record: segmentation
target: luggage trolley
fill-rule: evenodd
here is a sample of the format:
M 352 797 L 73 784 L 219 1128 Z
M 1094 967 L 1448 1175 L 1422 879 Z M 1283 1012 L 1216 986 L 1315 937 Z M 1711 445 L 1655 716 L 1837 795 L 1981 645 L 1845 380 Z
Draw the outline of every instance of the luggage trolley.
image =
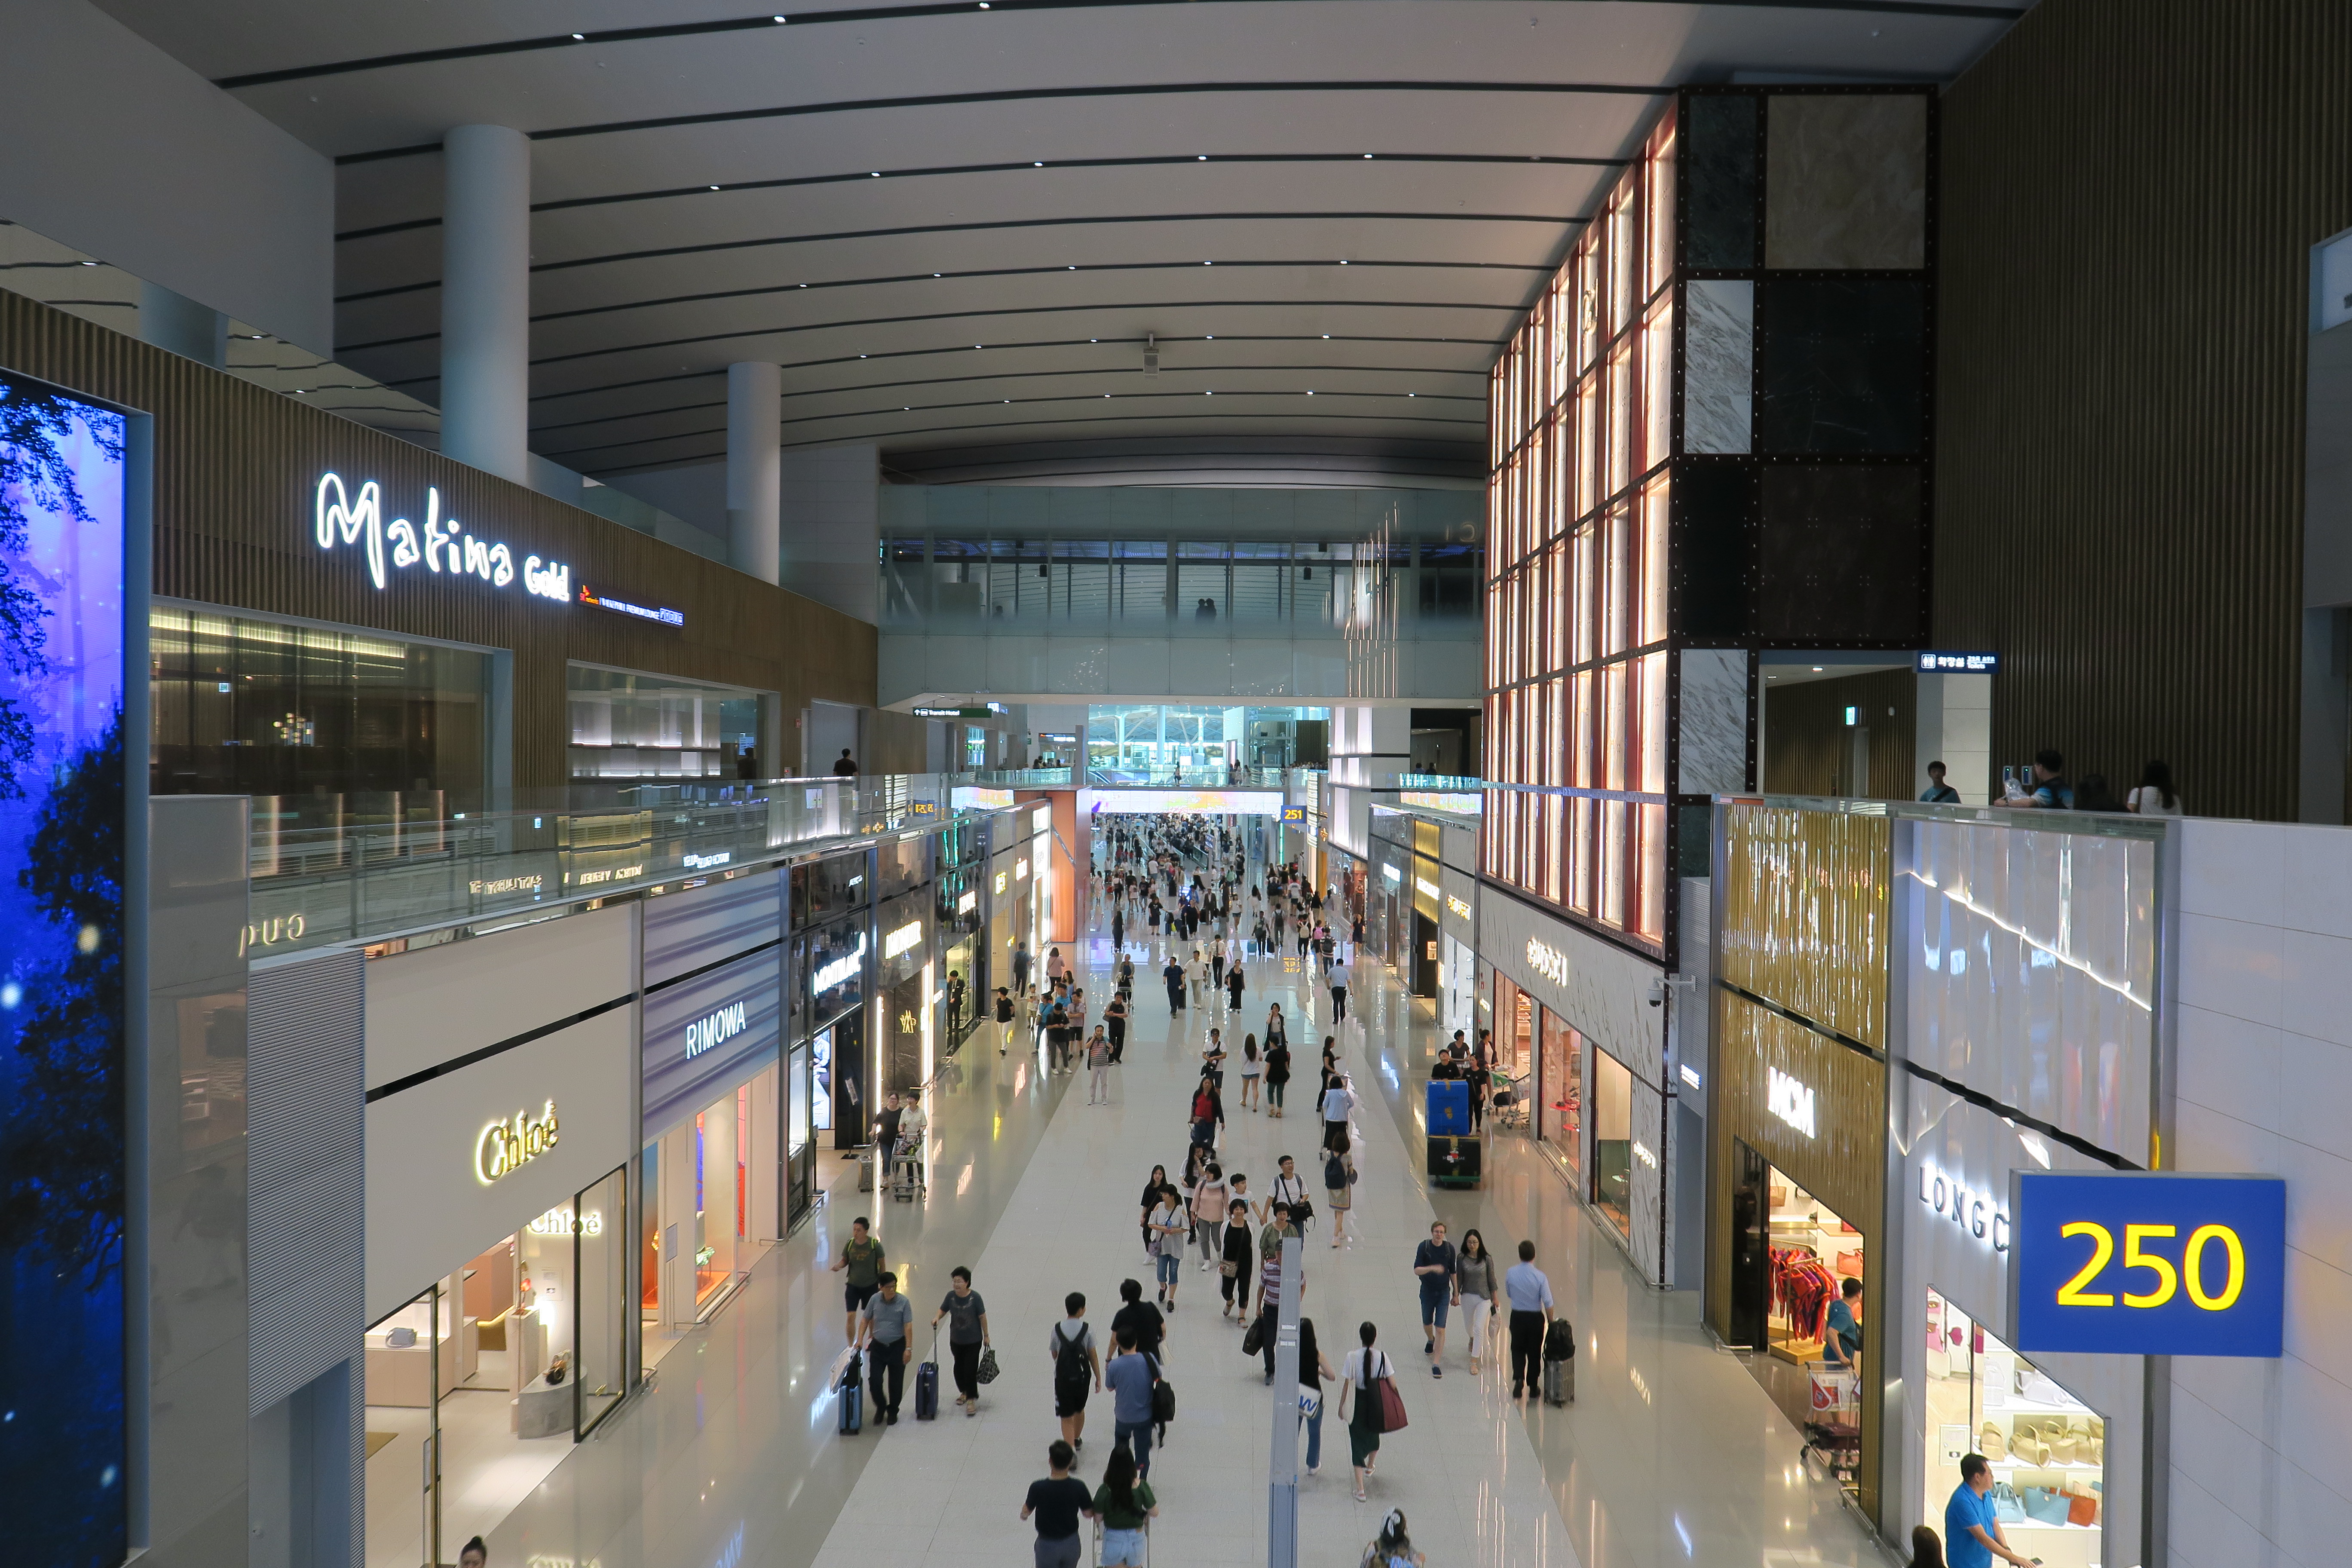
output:
M 895 1201 L 916 1201 L 927 1194 L 927 1175 L 920 1140 L 902 1137 L 895 1142 L 887 1164 L 887 1185 L 889 1196 Z
M 1533 1090 L 1533 1075 L 1531 1071 L 1515 1078 L 1498 1071 L 1494 1075 L 1499 1083 L 1491 1091 L 1487 1117 L 1500 1127 L 1525 1131 L 1529 1124 L 1528 1105 Z

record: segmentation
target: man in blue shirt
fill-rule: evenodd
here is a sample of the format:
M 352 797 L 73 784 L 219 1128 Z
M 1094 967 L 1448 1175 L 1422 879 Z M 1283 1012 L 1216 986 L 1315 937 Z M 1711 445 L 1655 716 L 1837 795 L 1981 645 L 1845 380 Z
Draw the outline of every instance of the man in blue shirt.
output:
M 1861 1302 L 1862 1284 L 1858 1279 L 1847 1278 L 1842 1283 L 1840 1298 L 1828 1309 L 1824 1352 L 1831 1363 L 1859 1373 L 1863 1334 L 1856 1310 Z
M 1119 1328 L 1116 1335 L 1117 1351 L 1103 1373 L 1103 1383 L 1115 1393 L 1115 1443 L 1121 1447 L 1131 1447 L 1137 1460 L 1139 1479 L 1148 1479 L 1152 1435 L 1151 1413 L 1152 1389 L 1157 1378 L 1152 1358 L 1138 1352 L 1131 1328 Z
M 1961 804 L 1961 798 L 1958 791 L 1947 783 L 1947 766 L 1942 761 L 1933 761 L 1928 763 L 1926 771 L 1930 781 L 1929 785 L 1918 797 L 1921 802 L 1938 804 Z
M 1995 1555 L 2020 1568 L 2031 1568 L 2032 1561 L 2010 1550 L 1989 1495 L 1993 1483 L 1989 1463 L 1982 1454 L 1971 1453 L 1964 1457 L 1960 1466 L 1962 1480 L 1948 1502 L 1945 1517 L 1946 1553 L 1948 1568 L 1989 1568 Z
M 1531 1240 L 1521 1240 L 1517 1250 L 1520 1261 L 1506 1272 L 1504 1285 L 1511 1310 L 1508 1322 L 1513 1379 L 1512 1398 L 1540 1397 L 1539 1372 L 1542 1342 L 1552 1315 L 1554 1298 L 1547 1277 L 1534 1265 L 1535 1248 Z
M 2072 810 L 2074 804 L 2074 789 L 2064 777 L 2063 754 L 2054 749 L 2043 749 L 2036 753 L 2031 771 L 2031 788 L 2020 798 L 2009 798 L 1996 804 L 2014 808 L 2056 810 Z

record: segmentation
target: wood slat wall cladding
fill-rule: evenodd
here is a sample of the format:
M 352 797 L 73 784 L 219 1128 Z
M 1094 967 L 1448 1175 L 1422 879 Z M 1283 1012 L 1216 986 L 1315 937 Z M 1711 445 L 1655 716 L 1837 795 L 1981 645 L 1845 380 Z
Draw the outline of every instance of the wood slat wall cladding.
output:
M 1761 805 L 1727 805 L 1719 809 L 1725 872 L 1718 939 L 1721 979 L 1877 1050 L 1885 1047 L 1889 952 L 1890 822 L 1884 816 Z
M 1737 1167 L 1732 1142 L 1738 1138 L 1863 1234 L 1864 1343 L 1861 1378 L 1863 1466 L 1857 1479 L 1863 1510 L 1876 1518 L 1880 1495 L 1878 1428 L 1883 1418 L 1883 1346 L 1887 1335 L 1882 1270 L 1870 1265 L 1891 1242 L 1885 1225 L 1886 1068 L 1867 1055 L 1718 987 L 1718 1038 L 1712 1121 L 1714 1187 L 1709 1195 L 1706 1309 L 1719 1335 L 1729 1331 L 1730 1185 Z M 1767 1095 L 1768 1071 L 1776 1068 L 1813 1091 L 1816 1131 L 1811 1138 L 1771 1113 Z
M 156 595 L 513 651 L 515 670 L 514 784 L 527 789 L 567 783 L 566 664 L 573 660 L 779 692 L 788 717 L 783 742 L 796 763 L 797 739 L 789 721 L 812 697 L 870 706 L 876 696 L 876 628 L 826 607 L 533 491 L 11 293 L 0 292 L 0 367 L 154 416 L 154 590 Z M 383 486 L 384 517 L 424 518 L 428 486 L 440 489 L 442 515 L 513 548 L 518 570 L 530 552 L 570 565 L 573 581 L 643 604 L 682 610 L 684 629 L 667 629 L 590 606 L 560 605 L 525 592 L 520 579 L 499 590 L 477 576 L 394 571 L 378 592 L 357 550 L 320 551 L 312 536 L 315 484 L 333 470 L 353 489 L 369 479 Z
M 1844 792 L 1870 798 L 1911 800 L 1921 785 L 1914 784 L 1917 679 L 1909 669 L 1902 669 L 1769 686 L 1765 704 L 1765 794 L 1818 795 L 1838 794 L 1849 756 L 1852 731 L 1843 723 L 1843 709 L 1850 704 L 1860 708 L 1868 734 L 1868 776 L 1861 789 Z
M 2056 745 L 2075 778 L 2091 770 L 2128 784 L 2147 757 L 2165 757 L 2198 814 L 2292 819 L 2297 810 L 2298 660 L 2308 247 L 2352 225 L 2352 140 L 2334 130 L 2352 121 L 2352 6 L 2339 0 L 2054 0 L 2035 7 L 1945 95 L 1934 626 L 1938 646 L 2000 649 L 1992 731 L 1997 763 Z

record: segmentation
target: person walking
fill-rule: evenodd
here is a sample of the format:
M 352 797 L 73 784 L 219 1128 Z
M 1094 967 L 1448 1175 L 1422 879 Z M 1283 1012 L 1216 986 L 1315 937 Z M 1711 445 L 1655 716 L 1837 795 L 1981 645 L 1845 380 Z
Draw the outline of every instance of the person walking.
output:
M 1314 1213 L 1303 1178 L 1297 1172 L 1292 1156 L 1285 1154 L 1278 1160 L 1278 1173 L 1271 1186 L 1269 1197 L 1272 1204 L 1288 1208 L 1294 1228 L 1303 1237 Z
M 1103 1531 L 1098 1568 L 1144 1568 L 1147 1563 L 1146 1521 L 1159 1513 L 1158 1502 L 1147 1480 L 1142 1479 L 1133 1458 L 1126 1450 L 1114 1450 L 1107 1463 L 1104 1479 L 1094 1497 L 1094 1510 L 1102 1522 Z
M 1090 1489 L 1069 1473 L 1076 1457 L 1070 1444 L 1056 1439 L 1048 1447 L 1049 1478 L 1031 1483 L 1019 1516 L 1022 1521 L 1035 1520 L 1034 1568 L 1077 1568 L 1083 1555 L 1078 1526 L 1081 1517 L 1095 1517 Z
M 1184 1246 L 1186 1216 L 1176 1194 L 1163 1193 L 1160 1201 L 1148 1215 L 1146 1224 L 1150 1236 L 1146 1249 L 1153 1258 L 1158 1288 L 1158 1301 L 1162 1310 L 1172 1314 Z
M 1032 958 L 1024 940 L 1015 947 L 1011 959 L 1013 980 L 1013 989 L 1017 992 L 1024 992 L 1028 989 Z
M 1162 976 L 1170 1005 L 1171 1019 L 1185 1010 L 1185 979 L 1181 964 L 1171 955 L 1162 971 Z
M 886 1264 L 884 1246 L 870 1236 L 869 1221 L 863 1215 L 852 1221 L 852 1237 L 831 1267 L 831 1271 L 847 1273 L 845 1291 L 845 1337 L 853 1345 L 857 1342 L 859 1314 L 879 1287 L 879 1277 Z
M 1346 1017 L 1347 995 L 1350 976 L 1347 963 L 1343 960 L 1334 963 L 1329 970 L 1327 980 L 1332 1002 L 1334 1023 L 1343 1022 Z
M 1465 1230 L 1459 1247 L 1455 1264 L 1456 1299 L 1464 1309 L 1469 1367 L 1474 1375 L 1480 1373 L 1482 1356 L 1498 1283 L 1493 1260 L 1486 1251 L 1481 1233 L 1475 1227 Z
M 1432 1224 L 1428 1237 L 1416 1246 L 1412 1269 L 1418 1279 L 1425 1338 L 1424 1353 L 1431 1357 L 1431 1376 L 1443 1376 L 1442 1360 L 1449 1308 L 1453 1301 L 1457 1251 L 1447 1239 L 1447 1226 L 1441 1221 Z
M 1152 1439 L 1151 1391 L 1157 1380 L 1155 1357 L 1139 1350 L 1131 1331 L 1122 1328 L 1115 1332 L 1116 1352 L 1105 1370 L 1104 1382 L 1114 1396 L 1115 1450 L 1133 1453 L 1139 1476 L 1148 1478 Z
M 1218 921 L 1218 933 L 1213 940 L 1211 952 L 1213 978 L 1216 988 L 1223 989 L 1228 961 L 1226 940 L 1223 934 L 1224 919 L 1221 912 Z
M 904 1371 L 911 1357 L 910 1331 L 913 1311 L 910 1302 L 896 1290 L 897 1274 L 886 1270 L 878 1278 L 878 1293 L 866 1302 L 859 1316 L 862 1343 L 867 1361 L 871 1399 L 878 1425 L 894 1425 L 898 1422 L 903 1389 Z
M 1238 1014 L 1241 1010 L 1244 980 L 1243 967 L 1237 956 L 1226 971 L 1225 981 L 1229 1000 L 1228 1011 Z
M 1110 1065 L 1118 1065 L 1123 1053 L 1129 1014 L 1126 987 L 1122 985 L 1115 990 L 1111 1000 L 1104 1010 L 1104 1023 L 1107 1028 Z
M 1412 1546 L 1408 1531 L 1405 1516 L 1401 1510 L 1392 1510 L 1384 1517 L 1380 1532 L 1367 1548 L 1360 1568 L 1425 1568 L 1425 1555 Z
M 932 1325 L 935 1334 L 941 1318 L 950 1319 L 949 1342 L 958 1394 L 955 1403 L 963 1407 L 967 1418 L 977 1415 L 979 1362 L 983 1350 L 990 1343 L 985 1302 L 971 1288 L 971 1274 L 969 1267 L 958 1266 L 951 1272 L 951 1288 L 942 1300 Z
M 1013 1033 L 1015 1012 L 1010 990 L 1006 987 L 999 986 L 994 993 L 993 1016 L 1000 1035 L 1000 1057 L 1009 1053 L 1009 1044 Z
M 1246 1179 L 1237 1174 L 1231 1182 L 1232 1191 L 1221 1236 L 1219 1260 L 1225 1316 L 1232 1317 L 1238 1311 L 1238 1321 L 1244 1328 L 1248 1322 L 1255 1254 L 1249 1203 L 1242 1190 Z
M 1270 1004 L 1267 1018 L 1264 1029 L 1265 1037 L 1269 1044 L 1279 1041 L 1286 1045 L 1287 1038 L 1286 1021 L 1279 1004 Z
M 1108 1105 L 1111 1102 L 1108 1089 L 1110 1067 L 1113 1059 L 1111 1046 L 1101 1026 L 1097 1026 L 1086 1048 L 1089 1075 L 1089 1104 Z
M 1213 1073 L 1204 1071 L 1191 1108 L 1191 1135 L 1192 1142 L 1213 1150 L 1220 1130 L 1225 1125 L 1226 1117 Z
M 1263 1069 L 1260 1051 L 1255 1036 L 1245 1035 L 1243 1054 L 1244 1058 L 1241 1069 L 1242 1084 L 1242 1106 L 1254 1111 L 1262 1109 L 1259 1100 L 1259 1086 Z
M 1227 1054 L 1222 1041 L 1222 1030 L 1212 1026 L 1202 1053 L 1202 1071 L 1213 1079 L 1220 1095 L 1224 1082 L 1224 1064 Z
M 1357 1174 L 1352 1150 L 1345 1152 L 1327 1153 L 1324 1173 L 1328 1205 L 1332 1212 L 1333 1225 L 1331 1245 L 1335 1248 L 1341 1246 L 1344 1238 L 1344 1221 L 1352 1205 L 1352 1189 Z
M 1298 1355 L 1301 1419 L 1307 1432 L 1307 1473 L 1311 1476 L 1318 1473 L 1321 1455 L 1323 1401 L 1322 1383 L 1333 1380 L 1335 1373 L 1320 1354 L 1312 1319 L 1302 1316 L 1299 1322 Z
M 1504 1288 L 1510 1310 L 1508 1324 L 1514 1398 L 1540 1398 L 1540 1357 L 1543 1340 L 1553 1314 L 1554 1300 L 1549 1279 L 1534 1262 L 1536 1250 L 1532 1240 L 1522 1240 L 1517 1247 L 1518 1262 L 1505 1272 Z
M 1166 1320 L 1156 1307 L 1141 1300 L 1141 1284 L 1131 1279 L 1121 1281 L 1120 1293 L 1123 1304 L 1113 1319 L 1111 1325 L 1115 1342 L 1122 1334 L 1141 1352 L 1158 1361 L 1166 1333 Z
M 1114 905 L 1110 920 L 1111 931 L 1113 938 L 1114 951 L 1123 951 L 1126 917 L 1122 900 Z
M 1045 973 L 1049 983 L 1058 983 L 1069 977 L 1069 966 L 1061 954 L 1058 946 L 1049 947 L 1045 968 Z
M 1178 1189 L 1170 1181 L 1163 1164 L 1154 1164 L 1139 1198 L 1139 1227 L 1147 1250 L 1151 1237 L 1149 1225 L 1150 1214 L 1160 1202 L 1163 1194 L 1174 1194 Z
M 1087 1402 L 1090 1393 L 1103 1390 L 1102 1364 L 1088 1324 L 1085 1321 L 1086 1298 L 1081 1292 L 1071 1292 L 1065 1297 L 1066 1318 L 1053 1327 L 1049 1339 L 1049 1363 L 1052 1373 L 1055 1413 L 1061 1423 L 1063 1439 L 1076 1450 L 1082 1449 Z
M 1328 1072 L 1326 1077 L 1320 1107 L 1324 1126 L 1323 1147 L 1334 1152 L 1343 1152 L 1349 1148 L 1349 1121 L 1350 1110 L 1348 1093 L 1337 1072 Z
M 1376 1349 L 1377 1330 L 1370 1321 L 1360 1324 L 1360 1346 L 1346 1356 L 1340 1373 L 1340 1415 L 1348 1426 L 1357 1501 L 1366 1500 L 1366 1483 L 1375 1470 L 1382 1426 L 1381 1380 L 1393 1375 L 1392 1366 L 1384 1352 Z M 1351 1415 L 1349 1407 L 1351 1395 L 1355 1405 Z
M 1192 1196 L 1193 1233 L 1201 1253 L 1200 1269 L 1205 1273 L 1217 1258 L 1231 1192 L 1219 1165 L 1212 1160 L 1202 1171 Z
M 1266 1384 L 1271 1385 L 1275 1373 L 1275 1356 L 1281 1294 L 1281 1250 L 1284 1241 L 1298 1237 L 1288 1205 L 1278 1201 L 1272 1204 L 1267 1225 L 1260 1234 L 1258 1246 L 1259 1335 Z M 1300 1289 L 1303 1301 L 1305 1280 L 1302 1264 Z
M 1195 947 L 1185 967 L 1191 1003 L 1195 1005 L 1202 1005 L 1208 986 L 1210 969 L 1205 956 L 1201 949 Z
M 1284 1115 L 1284 1095 L 1290 1078 L 1291 1054 L 1286 1043 L 1269 1044 L 1265 1052 L 1265 1096 L 1269 1116 L 1279 1119 Z

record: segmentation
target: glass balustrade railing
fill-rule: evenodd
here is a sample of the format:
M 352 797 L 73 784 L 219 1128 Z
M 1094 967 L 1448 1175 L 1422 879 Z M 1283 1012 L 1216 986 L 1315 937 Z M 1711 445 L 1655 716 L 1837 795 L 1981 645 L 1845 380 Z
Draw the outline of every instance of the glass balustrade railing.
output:
M 250 849 L 251 900 L 246 946 L 249 956 L 259 957 L 478 919 L 525 915 L 533 908 L 705 874 L 881 833 L 935 826 L 960 814 L 951 792 L 960 775 L 904 774 L 756 781 L 604 791 L 583 802 L 572 792 L 557 792 L 564 810 L 516 808 L 428 820 L 373 820 L 295 827 L 257 818 Z

